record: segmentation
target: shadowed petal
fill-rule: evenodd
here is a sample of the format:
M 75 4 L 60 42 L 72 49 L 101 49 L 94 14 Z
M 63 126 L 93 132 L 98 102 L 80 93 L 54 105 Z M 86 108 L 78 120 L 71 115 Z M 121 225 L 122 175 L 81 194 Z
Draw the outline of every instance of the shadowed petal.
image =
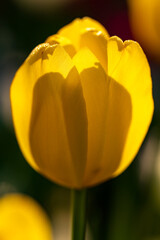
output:
M 82 93 L 81 84 L 76 69 L 72 69 L 67 78 L 65 79 L 58 73 L 49 73 L 42 76 L 37 82 L 34 88 L 33 97 L 30 131 L 30 140 L 32 153 L 36 163 L 39 166 L 40 172 L 52 180 L 57 182 L 66 186 L 80 187 L 84 173 L 86 163 L 87 151 L 87 119 L 84 99 Z
M 30 119 L 36 114 L 32 112 L 34 106 L 35 112 L 38 111 L 41 117 L 38 121 L 43 123 L 37 131 L 45 131 L 45 127 L 47 127 L 51 141 L 51 133 L 56 128 L 63 132 L 64 129 L 61 130 L 61 126 L 58 121 L 58 115 L 57 118 L 57 126 L 52 127 L 52 117 L 56 116 L 52 109 L 55 103 L 55 108 L 63 104 L 65 105 L 66 111 L 64 115 L 66 119 L 67 129 L 70 127 L 68 120 L 69 117 L 72 113 L 69 108 L 69 104 L 70 102 L 71 110 L 74 105 L 73 113 L 76 114 L 74 118 L 76 124 L 79 125 L 79 121 L 83 119 L 82 124 L 84 131 L 81 131 L 84 137 L 83 142 L 79 147 L 79 149 L 83 149 L 82 170 L 77 177 L 76 181 L 80 180 L 80 176 L 83 175 L 83 167 L 85 163 L 85 147 L 86 142 L 85 139 L 87 134 L 85 129 L 87 128 L 85 110 L 85 102 L 84 104 L 78 73 L 74 71 L 70 72 L 73 68 L 73 64 L 69 56 L 63 48 L 59 46 L 51 46 L 48 44 L 43 44 L 34 49 L 33 51 L 18 71 L 11 85 L 11 105 L 14 125 L 19 144 L 24 155 L 33 168 L 39 171 L 43 171 L 38 161 L 46 161 L 46 158 L 34 159 L 33 152 L 33 142 L 36 143 L 36 137 L 32 138 L 32 143 L 30 147 L 31 133 L 31 127 L 33 132 L 34 130 L 32 124 L 36 122 Z M 67 156 L 61 154 L 60 157 L 61 161 L 66 161 L 65 165 L 61 162 L 63 170 L 59 172 L 67 173 L 69 177 L 68 182 L 65 182 L 65 174 L 62 181 L 66 186 L 70 182 L 74 182 L 72 178 L 77 174 L 72 168 L 71 172 L 66 171 L 67 160 L 70 156 L 70 161 L 71 163 L 71 158 L 70 154 L 75 157 L 75 153 L 73 149 L 61 150 L 62 153 L 65 152 Z M 59 96 L 55 94 L 58 87 L 63 89 L 64 94 Z M 39 105 L 36 105 L 34 97 L 39 95 L 43 95 L 44 99 L 37 99 Z M 68 132 L 69 144 L 74 141 L 74 137 L 71 132 L 69 136 Z M 39 144 L 37 152 L 46 147 Z M 57 110 L 57 114 L 62 114 L 62 106 Z M 78 168 L 78 156 L 73 167 Z M 47 104 L 50 95 L 51 107 Z M 74 147 L 77 143 L 78 139 L 82 140 L 79 135 L 78 135 Z M 57 102 L 53 102 L 55 95 L 57 98 Z M 64 141 L 68 141 L 61 136 L 59 137 Z M 37 82 L 42 78 L 41 84 Z M 52 145 L 52 140 L 49 144 L 47 140 L 47 144 Z M 48 99 L 46 95 L 50 92 Z M 72 128 L 77 128 L 74 124 Z M 54 73 L 54 77 L 52 78 L 52 73 Z M 52 174 L 50 170 L 48 175 Z M 56 72 L 59 73 L 57 78 Z M 44 141 L 39 143 L 45 144 Z M 59 145 L 60 141 L 55 144 Z M 49 113 L 49 116 L 45 115 Z M 81 114 L 85 114 L 82 117 Z M 42 128 L 44 123 L 44 129 Z M 78 131 L 79 131 L 78 125 L 77 127 Z M 75 132 L 75 135 L 79 133 Z M 48 161 L 51 161 L 50 157 Z M 77 154 L 79 154 L 81 150 Z
M 152 118 L 153 113 L 153 109 L 152 86 L 150 70 L 147 60 L 139 44 L 133 41 L 126 41 L 123 43 L 118 37 L 112 37 L 108 42 L 108 75 L 114 79 L 126 89 L 129 93 L 131 98 L 132 106 L 132 119 L 124 148 L 123 155 L 118 168 L 113 174 L 113 176 L 120 174 L 131 162 L 137 153 L 144 138 L 146 134 Z
M 111 78 L 107 76 L 105 72 L 96 58 L 86 47 L 76 54 L 73 59 L 76 66 L 80 74 L 84 97 L 86 102 L 87 113 L 88 119 L 88 148 L 87 163 L 84 182 L 84 186 L 89 186 L 100 182 L 110 178 L 113 172 L 119 164 L 121 157 L 131 119 L 131 105 L 130 96 L 128 92 Z

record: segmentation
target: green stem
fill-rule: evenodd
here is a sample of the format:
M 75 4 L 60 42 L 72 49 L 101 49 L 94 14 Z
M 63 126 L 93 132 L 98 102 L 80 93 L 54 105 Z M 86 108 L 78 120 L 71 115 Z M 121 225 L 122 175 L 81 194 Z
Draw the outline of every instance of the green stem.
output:
M 72 190 L 72 240 L 83 240 L 85 239 L 86 221 L 86 189 L 81 189 L 83 190 Z

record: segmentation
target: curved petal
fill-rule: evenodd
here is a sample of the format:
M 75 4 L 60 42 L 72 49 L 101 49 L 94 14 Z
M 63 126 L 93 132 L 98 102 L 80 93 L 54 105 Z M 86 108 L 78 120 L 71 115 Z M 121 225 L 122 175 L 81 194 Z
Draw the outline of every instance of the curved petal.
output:
M 0 221 L 0 239 L 11 240 L 19 240 L 21 239 L 26 240 L 30 239 L 31 240 L 51 240 L 52 238 L 52 232 L 51 225 L 49 221 L 48 217 L 40 205 L 31 198 L 27 196 L 20 194 L 8 194 L 0 198 L 0 210 L 1 214 Z
M 72 115 L 72 113 L 69 108 L 69 103 L 74 109 L 76 117 L 74 118 L 75 122 L 71 128 L 78 128 L 79 122 L 81 120 L 84 131 L 81 132 L 85 138 L 86 136 L 84 132 L 87 127 L 86 121 L 85 106 L 83 99 L 78 73 L 71 71 L 73 68 L 73 64 L 69 56 L 61 46 L 57 45 L 50 45 L 46 43 L 39 46 L 35 49 L 33 51 L 21 67 L 16 74 L 12 83 L 10 92 L 12 113 L 16 133 L 22 152 L 32 167 L 46 175 L 50 178 L 65 185 L 76 185 L 83 171 L 83 169 L 75 180 L 75 171 L 71 162 L 71 155 L 75 157 L 75 153 L 73 149 L 69 149 L 66 138 L 62 141 L 66 143 L 64 149 L 61 150 L 64 154 L 60 159 L 53 159 L 49 158 L 49 160 L 42 158 L 41 160 L 35 150 L 35 141 L 37 140 L 39 144 L 37 151 L 42 149 L 43 153 L 43 157 L 45 157 L 45 147 L 47 148 L 51 147 L 53 142 L 52 141 L 48 147 L 45 144 L 41 134 L 41 139 L 36 139 L 38 132 L 38 127 L 40 127 L 39 132 L 44 131 L 48 128 L 50 141 L 53 133 L 59 129 L 59 136 L 64 130 L 64 125 L 62 125 L 58 122 L 53 122 L 58 125 L 52 126 L 52 120 L 54 120 L 54 113 L 52 108 L 52 104 L 55 110 L 59 103 L 61 108 L 57 110 L 59 114 L 59 117 L 61 117 L 62 105 L 67 105 L 66 110 L 63 114 L 65 115 L 68 129 L 71 127 L 67 117 Z M 58 168 L 61 164 L 61 169 L 59 169 L 61 179 L 54 178 L 54 171 L 51 177 L 51 169 L 47 175 L 46 173 L 46 168 L 53 167 L 55 162 L 59 160 L 63 161 L 58 164 Z M 64 95 L 53 95 L 56 88 L 63 89 Z M 68 136 L 70 146 L 76 134 L 80 134 L 77 129 L 74 136 Z M 83 162 L 85 162 L 85 151 L 82 143 L 78 153 L 83 149 L 84 158 Z M 57 151 L 60 151 L 60 143 L 55 140 L 54 143 L 57 147 Z M 38 111 L 39 118 L 36 117 L 36 113 L 32 111 Z M 43 99 L 37 99 L 36 96 L 43 96 Z M 75 167 L 79 167 L 75 159 Z M 71 171 L 66 171 L 66 165 Z M 76 81 L 73 84 L 73 75 Z M 83 139 L 84 146 L 86 143 L 85 139 Z M 45 161 L 50 161 L 50 163 L 47 162 L 45 167 Z M 78 144 L 76 140 L 74 146 Z M 59 176 L 58 171 L 55 176 Z M 56 100 L 55 102 L 53 101 L 55 96 Z M 44 170 L 40 167 L 44 166 Z M 74 95 L 74 90 L 77 95 Z M 64 137 L 60 136 L 61 140 Z M 35 129 L 33 126 L 35 123 Z M 81 139 L 79 135 L 78 136 L 80 140 Z M 35 160 L 35 154 L 37 157 Z M 31 129 L 33 133 L 32 136 Z
M 78 18 L 76 19 L 72 22 L 59 30 L 58 33 L 59 34 L 69 39 L 74 45 L 77 51 L 79 48 L 81 33 L 88 30 L 89 29 L 95 29 L 102 32 L 108 37 L 109 37 L 109 35 L 105 28 L 98 22 L 97 21 L 92 19 L 88 17 L 85 17 L 81 19 Z
M 107 53 L 107 44 L 108 36 L 107 36 L 100 31 L 98 31 L 94 29 L 89 29 L 82 34 L 80 38 L 80 48 L 85 47 L 87 47 L 96 57 L 99 61 L 102 66 L 106 72 L 107 73 L 108 64 Z
M 28 137 L 30 124 L 31 109 L 32 105 L 33 91 L 34 86 L 39 77 L 48 72 L 55 71 L 59 69 L 54 69 L 53 60 L 54 62 L 55 57 L 58 57 L 60 62 L 62 61 L 70 63 L 70 69 L 68 64 L 68 70 L 72 69 L 72 64 L 69 59 L 69 57 L 65 55 L 64 51 L 59 46 L 57 49 L 56 44 L 54 47 L 47 44 L 41 44 L 34 49 L 24 63 L 17 72 L 13 80 L 10 91 L 11 104 L 12 114 L 15 130 L 19 144 L 24 155 L 31 165 L 36 169 L 38 169 L 38 167 L 35 163 L 30 150 L 29 139 Z M 47 51 L 51 51 L 50 54 L 46 54 Z M 54 66 L 58 68 L 57 64 Z M 63 74 L 63 67 L 61 70 Z M 64 75 L 68 74 L 64 72 Z M 53 69 L 51 68 L 53 65 Z M 58 49 L 55 51 L 53 50 Z
M 101 182 L 111 177 L 121 158 L 122 153 L 131 119 L 131 103 L 129 94 L 121 85 L 116 82 L 112 78 L 108 77 L 98 61 L 94 55 L 86 48 L 79 50 L 79 52 L 74 56 L 73 60 L 80 74 L 84 97 L 86 102 L 87 113 L 88 119 L 88 145 L 87 164 L 85 174 L 84 183 L 83 181 L 84 186 L 90 186 Z
M 151 79 L 150 70 L 147 60 L 139 44 L 133 41 L 126 41 L 123 43 L 118 37 L 114 37 L 109 39 L 108 44 L 108 75 L 114 79 L 128 91 L 130 95 L 132 104 L 132 118 L 124 148 L 123 155 L 120 162 L 118 167 L 114 172 L 113 176 L 120 174 L 131 162 L 137 153 L 146 134 L 150 124 L 152 118 L 154 106 L 153 102 L 152 93 L 152 83 Z
M 51 44 L 49 45 L 60 44 L 62 47 L 63 45 L 63 47 L 70 56 L 71 58 L 75 55 L 76 51 L 75 48 L 69 39 L 66 38 L 57 34 L 55 35 L 53 35 L 47 38 L 45 42 Z
M 49 73 L 42 76 L 37 82 L 34 88 L 33 97 L 30 131 L 30 140 L 32 153 L 35 161 L 39 167 L 41 173 L 53 180 L 65 186 L 78 188 L 81 187 L 86 162 L 87 150 L 87 119 L 84 98 L 83 98 L 81 86 L 77 70 L 73 68 L 65 80 L 59 73 Z

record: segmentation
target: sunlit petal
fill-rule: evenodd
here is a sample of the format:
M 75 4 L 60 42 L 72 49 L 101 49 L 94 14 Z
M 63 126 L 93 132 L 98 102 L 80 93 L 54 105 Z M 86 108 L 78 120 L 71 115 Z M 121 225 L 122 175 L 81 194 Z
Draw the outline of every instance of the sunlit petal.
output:
M 60 44 L 62 47 L 63 45 L 63 47 L 70 56 L 71 57 L 73 57 L 74 56 L 76 52 L 75 48 L 69 39 L 64 37 L 57 34 L 56 34 L 54 35 L 53 35 L 47 38 L 45 42 L 51 44 L 49 45 Z
M 107 52 L 107 46 L 108 38 L 105 34 L 100 31 L 99 31 L 92 29 L 87 31 L 86 31 L 81 35 L 80 42 L 80 48 L 87 47 L 96 57 L 99 61 L 102 66 L 105 70 L 107 72 L 108 65 Z
M 78 158 L 83 157 L 81 161 L 81 172 L 79 169 L 78 174 L 83 174 L 83 168 L 86 159 L 85 154 L 87 130 L 87 122 L 85 112 L 85 105 L 82 94 L 78 73 L 72 70 L 73 68 L 73 64 L 69 56 L 62 47 L 58 46 L 51 47 L 47 45 L 42 45 L 32 53 L 19 70 L 16 75 L 12 84 L 11 89 L 12 112 L 14 124 L 18 140 L 22 151 L 31 165 L 36 169 L 50 178 L 55 180 L 57 175 L 61 176 L 58 181 L 67 184 L 66 179 L 70 178 L 69 182 L 76 178 L 75 185 L 79 177 L 75 174 L 74 169 L 79 167 Z M 72 160 L 72 157 L 75 158 L 73 164 L 71 164 Z M 79 148 L 79 152 L 74 153 L 76 149 Z M 69 109 L 75 110 L 72 113 Z M 66 171 L 66 167 L 68 167 L 68 171 Z M 71 116 L 71 121 L 68 120 Z M 67 127 L 65 130 L 65 123 Z M 72 127 L 72 134 L 70 131 Z M 74 146 L 71 145 L 75 142 Z
M 98 22 L 97 21 L 92 19 L 88 17 L 84 17 L 83 19 L 79 19 L 79 18 L 76 19 L 72 22 L 59 30 L 58 33 L 59 34 L 69 39 L 74 45 L 77 50 L 79 49 L 80 43 L 80 38 L 82 33 L 84 33 L 84 31 L 88 31 L 90 29 L 95 29 L 102 32 L 108 37 L 109 37 L 107 30 Z
M 88 147 L 87 164 L 84 182 L 84 185 L 92 185 L 98 182 L 104 181 L 104 179 L 110 178 L 113 172 L 116 168 L 122 155 L 123 149 L 125 142 L 128 129 L 130 124 L 132 111 L 131 110 L 132 107 L 129 93 L 119 84 L 115 80 L 110 77 L 108 77 L 100 64 L 94 55 L 87 49 L 81 49 L 73 59 L 78 70 L 80 74 L 83 89 L 84 97 L 86 102 L 88 121 Z
M 131 98 L 132 106 L 132 119 L 126 140 L 122 158 L 120 162 L 118 168 L 113 175 L 117 175 L 125 169 L 130 163 L 136 155 L 145 136 L 151 121 L 153 113 L 153 109 L 152 86 L 150 70 L 147 60 L 139 44 L 133 41 L 125 41 L 123 45 L 121 40 L 115 37 L 114 37 L 109 40 L 108 47 L 108 75 L 114 79 L 126 89 L 129 93 Z

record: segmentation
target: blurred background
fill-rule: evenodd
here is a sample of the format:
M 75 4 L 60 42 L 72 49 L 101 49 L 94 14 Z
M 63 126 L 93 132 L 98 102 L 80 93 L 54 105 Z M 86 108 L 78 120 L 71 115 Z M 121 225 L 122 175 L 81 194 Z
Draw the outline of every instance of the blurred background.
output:
M 88 218 L 86 240 L 160 240 L 160 0 L 107 0 L 1 0 L 0 9 L 0 197 L 6 193 L 17 192 L 25 193 L 32 197 L 40 203 L 47 213 L 52 223 L 55 240 L 70 240 L 70 191 L 47 180 L 34 171 L 25 161 L 19 148 L 16 140 L 13 128 L 10 109 L 9 92 L 9 88 L 14 75 L 16 71 L 34 47 L 40 43 L 44 42 L 47 37 L 55 33 L 62 27 L 77 17 L 89 16 L 97 20 L 103 24 L 111 35 L 116 35 L 120 37 L 124 40 L 131 39 L 137 40 L 141 45 L 145 52 L 150 63 L 153 82 L 153 95 L 155 103 L 155 110 L 151 126 L 144 142 L 136 158 L 127 170 L 120 176 L 98 186 L 88 190 L 87 210 Z

